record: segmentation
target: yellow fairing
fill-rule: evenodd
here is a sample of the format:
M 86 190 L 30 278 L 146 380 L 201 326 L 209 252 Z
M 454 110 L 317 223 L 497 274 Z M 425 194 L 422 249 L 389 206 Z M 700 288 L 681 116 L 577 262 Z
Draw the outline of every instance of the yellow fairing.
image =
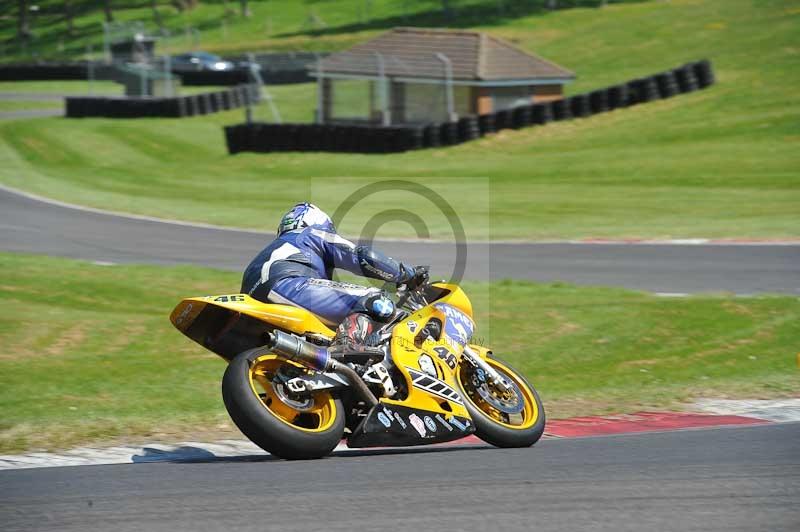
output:
M 449 292 L 446 296 L 438 300 L 437 303 L 445 303 L 453 306 L 457 308 L 468 315 L 469 317 L 474 319 L 473 314 L 473 310 L 471 302 L 464 291 L 457 285 L 445 283 L 433 283 L 433 286 L 440 289 Z
M 443 333 L 439 341 L 427 340 L 418 347 L 415 346 L 415 336 L 430 319 L 436 317 L 444 323 L 446 316 L 442 311 L 433 306 L 426 306 L 413 314 L 394 328 L 392 340 L 392 355 L 394 362 L 409 383 L 413 383 L 414 379 L 411 370 L 421 372 L 420 357 L 424 354 L 428 355 L 435 365 L 439 379 L 456 392 L 458 388 L 455 372 L 463 350 L 448 343 Z M 411 385 L 408 391 L 408 397 L 402 401 L 382 400 L 385 404 L 400 404 L 405 406 L 427 410 L 445 415 L 456 415 L 469 418 L 469 413 L 463 405 L 458 402 Z M 472 306 L 466 294 L 457 286 L 437 282 L 436 287 L 451 292 L 436 302 L 452 305 L 472 318 Z
M 197 297 L 185 299 L 176 306 L 169 318 L 174 326 L 188 337 L 226 359 L 230 360 L 240 352 L 265 344 L 264 334 L 272 329 L 277 328 L 300 335 L 317 335 L 332 339 L 334 332 L 315 316 L 306 310 L 287 305 L 271 304 L 261 302 L 245 294 L 229 294 L 225 295 Z

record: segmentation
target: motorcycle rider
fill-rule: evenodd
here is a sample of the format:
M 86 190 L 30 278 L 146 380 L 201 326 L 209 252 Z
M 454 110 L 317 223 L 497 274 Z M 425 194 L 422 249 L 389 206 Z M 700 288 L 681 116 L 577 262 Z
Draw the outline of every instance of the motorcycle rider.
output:
M 420 267 L 409 267 L 367 246 L 358 246 L 337 234 L 331 218 L 312 203 L 298 203 L 282 217 L 277 232 L 277 238 L 260 252 L 246 268 L 243 277 L 241 291 L 260 301 L 292 305 L 308 310 L 330 326 L 338 326 L 332 346 L 354 349 L 368 345 L 377 322 L 386 322 L 395 314 L 395 304 L 380 289 L 332 281 L 332 269 L 340 268 L 365 277 L 406 285 L 411 289 L 427 281 L 427 269 Z

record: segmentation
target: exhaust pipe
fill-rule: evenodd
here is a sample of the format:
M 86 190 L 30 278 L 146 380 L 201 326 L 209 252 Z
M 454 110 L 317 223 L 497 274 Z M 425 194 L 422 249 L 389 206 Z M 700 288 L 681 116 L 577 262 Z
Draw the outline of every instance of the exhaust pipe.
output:
M 378 401 L 360 376 L 350 367 L 332 358 L 327 348 L 321 347 L 291 335 L 275 329 L 269 336 L 267 347 L 274 352 L 315 371 L 329 371 L 346 376 L 354 389 L 370 407 L 377 405 Z

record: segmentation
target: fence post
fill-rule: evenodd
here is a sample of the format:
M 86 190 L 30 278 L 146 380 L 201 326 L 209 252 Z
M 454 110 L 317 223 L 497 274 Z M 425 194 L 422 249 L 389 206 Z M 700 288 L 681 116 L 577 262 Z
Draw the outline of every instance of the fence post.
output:
M 378 74 L 379 79 L 378 82 L 378 88 L 379 104 L 381 112 L 381 122 L 383 126 L 389 126 L 391 123 L 391 118 L 387 103 L 387 89 L 385 73 L 385 64 L 382 54 L 378 52 L 373 52 L 377 60 Z
M 92 45 L 87 45 L 87 69 L 88 87 L 88 91 L 89 95 L 93 95 L 94 68 L 92 57 Z
M 324 78 L 323 73 L 322 60 L 318 52 L 314 52 L 316 58 L 317 74 L 317 101 L 316 124 L 324 124 L 325 120 L 324 111 Z
M 435 55 L 439 60 L 443 62 L 445 70 L 445 77 L 446 95 L 448 119 L 451 122 L 459 120 L 454 110 L 453 88 L 452 81 L 452 63 L 446 55 L 438 51 Z
M 174 95 L 172 84 L 171 61 L 171 57 L 168 53 L 164 57 L 166 93 L 166 97 L 173 97 Z
M 255 62 L 255 56 L 252 52 L 247 54 L 249 65 L 249 72 L 256 84 L 258 93 L 256 100 L 259 101 L 262 94 L 267 101 L 276 123 L 282 123 L 282 118 L 276 106 L 275 105 L 270 92 L 265 88 L 264 83 L 259 71 L 261 66 Z M 248 113 L 252 112 L 248 106 Z

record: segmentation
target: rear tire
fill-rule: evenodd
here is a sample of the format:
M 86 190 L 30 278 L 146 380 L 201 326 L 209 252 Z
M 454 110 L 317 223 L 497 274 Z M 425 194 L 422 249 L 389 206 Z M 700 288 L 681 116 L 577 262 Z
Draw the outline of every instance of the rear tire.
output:
M 517 396 L 524 401 L 523 414 L 523 420 L 517 427 L 508 419 L 503 422 L 489 414 L 493 413 L 501 417 L 501 413 L 479 398 L 478 394 L 470 379 L 469 371 L 473 369 L 468 364 L 464 364 L 458 369 L 457 380 L 461 392 L 464 398 L 464 403 L 474 422 L 477 436 L 481 439 L 495 446 L 504 448 L 529 447 L 538 441 L 544 432 L 546 420 L 544 408 L 534 387 L 518 372 L 500 360 L 491 357 L 486 360 L 491 366 L 513 382 L 516 388 L 515 393 L 521 393 L 522 397 Z
M 229 364 L 222 379 L 222 395 L 228 413 L 240 431 L 258 446 L 276 456 L 287 459 L 313 459 L 329 455 L 340 441 L 346 425 L 342 402 L 323 392 L 316 395 L 314 406 L 320 414 L 308 414 L 294 410 L 287 404 L 276 404 L 280 399 L 266 393 L 259 395 L 254 379 L 260 378 L 259 384 L 266 378 L 262 375 L 254 376 L 262 364 L 269 363 L 273 365 L 289 364 L 273 355 L 258 355 L 262 351 L 258 348 L 240 353 Z M 297 421 L 286 419 L 293 412 L 298 413 Z M 302 422 L 304 416 L 311 418 L 312 422 Z M 315 428 L 314 423 L 315 418 L 319 420 Z M 283 412 L 283 418 L 276 412 Z

